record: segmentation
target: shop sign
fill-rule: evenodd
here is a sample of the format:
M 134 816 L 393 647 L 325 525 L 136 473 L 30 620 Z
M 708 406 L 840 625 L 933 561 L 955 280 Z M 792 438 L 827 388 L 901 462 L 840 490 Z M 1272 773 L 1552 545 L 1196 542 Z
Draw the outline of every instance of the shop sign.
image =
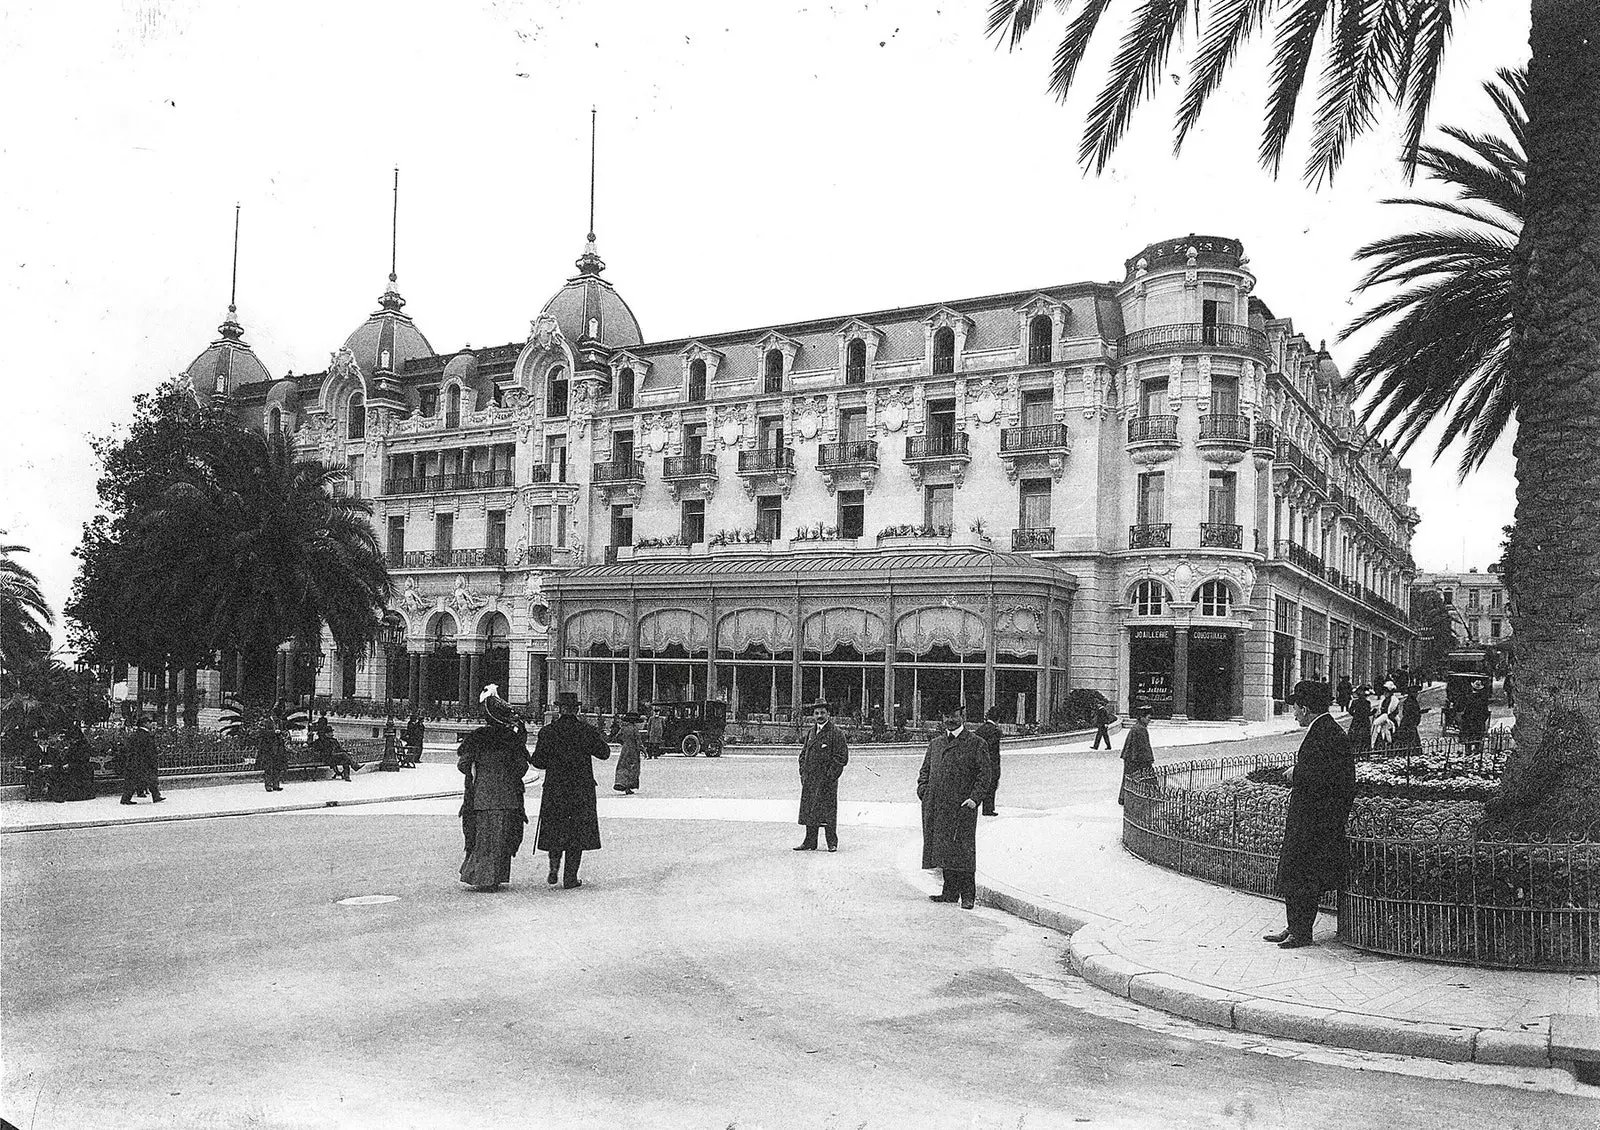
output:
M 1174 631 L 1170 628 L 1137 627 L 1131 630 L 1131 638 L 1136 641 L 1148 641 L 1172 643 Z
M 1215 629 L 1192 629 L 1189 637 L 1194 640 L 1232 643 L 1234 634 L 1230 631 Z

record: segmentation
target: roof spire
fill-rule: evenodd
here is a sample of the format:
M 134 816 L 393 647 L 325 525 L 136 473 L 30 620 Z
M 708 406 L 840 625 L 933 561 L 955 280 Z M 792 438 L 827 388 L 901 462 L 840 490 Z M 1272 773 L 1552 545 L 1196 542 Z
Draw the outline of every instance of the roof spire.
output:
M 398 165 L 394 169 L 391 242 L 391 266 L 388 278 L 388 284 L 384 292 L 380 297 L 380 306 L 385 309 L 398 312 L 405 303 L 398 291 L 396 267 L 397 259 L 398 197 Z
M 224 323 L 219 327 L 219 333 L 223 338 L 236 341 L 241 340 L 243 331 L 236 318 L 237 263 L 238 257 L 240 214 L 240 205 L 236 201 L 235 212 L 235 224 L 230 291 L 230 299 Z
M 597 108 L 591 106 L 591 170 L 589 204 L 589 226 L 585 250 L 576 262 L 580 275 L 598 276 L 605 267 L 597 252 L 594 218 L 596 153 L 596 128 Z

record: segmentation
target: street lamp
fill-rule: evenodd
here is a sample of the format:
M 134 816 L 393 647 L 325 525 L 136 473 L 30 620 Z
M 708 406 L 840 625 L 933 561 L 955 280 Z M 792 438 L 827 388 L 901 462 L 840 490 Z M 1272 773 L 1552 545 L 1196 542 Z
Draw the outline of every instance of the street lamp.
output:
M 398 772 L 401 767 L 396 748 L 396 729 L 393 711 L 393 698 L 392 691 L 393 673 L 392 668 L 397 650 L 404 645 L 406 630 L 403 623 L 385 619 L 380 635 L 381 644 L 385 651 L 384 685 L 386 705 L 384 733 L 384 754 L 378 768 L 380 772 Z

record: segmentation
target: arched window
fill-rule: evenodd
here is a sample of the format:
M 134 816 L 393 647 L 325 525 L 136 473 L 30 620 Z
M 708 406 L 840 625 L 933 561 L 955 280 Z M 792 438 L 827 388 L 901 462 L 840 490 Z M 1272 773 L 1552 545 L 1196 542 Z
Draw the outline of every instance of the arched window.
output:
M 779 349 L 768 350 L 765 356 L 765 384 L 764 391 L 768 393 L 782 392 L 783 386 L 783 354 Z
M 269 422 L 268 429 L 270 434 L 274 435 L 279 434 L 282 430 L 282 411 L 276 406 L 269 411 Z
M 955 353 L 955 333 L 950 327 L 941 327 L 933 334 L 933 374 L 953 374 Z
M 707 392 L 707 371 L 706 362 L 702 359 L 697 359 L 691 362 L 689 370 L 687 395 L 690 402 L 700 402 L 705 400 Z
M 1225 582 L 1218 580 L 1212 580 L 1201 585 L 1196 591 L 1193 598 L 1201 615 L 1212 616 L 1227 616 L 1231 609 L 1231 590 Z
M 1049 363 L 1052 358 L 1052 346 L 1053 326 L 1052 319 L 1046 315 L 1038 315 L 1030 320 L 1028 331 L 1028 363 L 1032 365 Z
M 564 366 L 556 366 L 549 371 L 546 386 L 546 417 L 565 417 L 568 413 L 568 394 L 569 384 Z
M 348 408 L 348 422 L 347 435 L 350 440 L 364 439 L 366 419 L 364 401 L 364 396 L 360 393 L 355 393 L 350 398 Z
M 445 424 L 446 428 L 455 428 L 460 426 L 461 398 L 461 391 L 459 385 L 451 385 L 447 391 Z
M 855 338 L 848 343 L 846 353 L 845 384 L 865 384 L 867 351 L 865 342 L 859 338 Z
M 616 408 L 621 409 L 633 408 L 634 403 L 635 381 L 635 372 L 630 366 L 621 370 L 618 377 L 616 396 Z
M 1134 586 L 1131 595 L 1134 615 L 1158 615 L 1162 613 L 1170 598 L 1164 586 L 1159 582 L 1147 579 L 1139 582 Z

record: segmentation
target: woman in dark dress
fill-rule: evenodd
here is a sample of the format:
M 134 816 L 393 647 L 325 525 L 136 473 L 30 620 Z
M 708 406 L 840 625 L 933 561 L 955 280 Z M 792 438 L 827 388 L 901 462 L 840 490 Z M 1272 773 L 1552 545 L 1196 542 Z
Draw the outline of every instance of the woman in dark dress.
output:
M 1356 757 L 1361 757 L 1371 752 L 1372 738 L 1371 724 L 1372 708 L 1369 696 L 1370 688 L 1364 685 L 1355 689 L 1348 706 L 1350 717 L 1348 737 L 1353 752 Z
M 1122 781 L 1117 798 L 1119 805 L 1123 804 L 1127 783 L 1133 779 L 1146 779 L 1153 776 L 1154 756 L 1148 730 L 1150 711 L 1147 706 L 1135 707 L 1134 718 L 1127 731 L 1121 753 L 1124 766 Z
M 458 749 L 458 768 L 467 777 L 461 814 L 467 851 L 460 872 L 461 881 L 480 891 L 495 891 L 510 878 L 511 861 L 521 846 L 526 819 L 523 778 L 529 762 L 524 722 L 489 687 L 482 696 L 487 724 L 468 734 Z
M 630 796 L 640 785 L 640 731 L 641 715 L 629 712 L 622 717 L 619 726 L 618 736 L 620 748 L 613 786 L 614 790 Z

